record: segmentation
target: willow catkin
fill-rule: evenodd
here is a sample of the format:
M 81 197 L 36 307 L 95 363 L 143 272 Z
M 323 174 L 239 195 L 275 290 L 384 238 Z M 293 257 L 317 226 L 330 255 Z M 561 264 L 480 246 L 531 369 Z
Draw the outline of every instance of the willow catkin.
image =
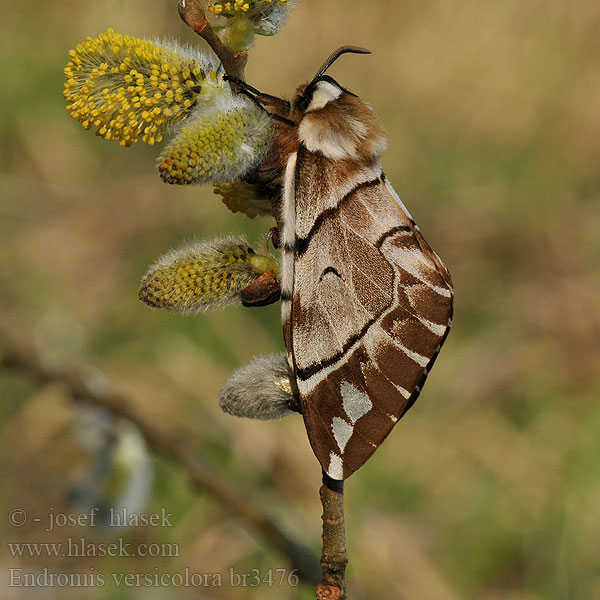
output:
M 256 357 L 249 363 L 237 369 L 226 381 L 220 393 L 220 406 L 223 411 L 234 416 L 263 420 L 278 419 L 283 417 L 292 412 L 290 405 L 294 403 L 294 396 L 297 392 L 294 377 L 289 367 L 285 353 Z
M 256 252 L 243 238 L 227 237 L 220 237 L 210 240 L 194 241 L 168 253 L 152 265 L 143 279 L 138 295 L 140 300 L 153 307 L 162 308 L 185 314 L 194 314 L 241 301 L 239 292 L 265 272 L 279 268 L 274 258 Z
M 198 102 L 204 86 L 215 86 L 217 81 L 216 68 L 211 59 L 204 55 L 171 43 L 162 44 L 117 33 L 111 28 L 94 38 L 89 37 L 69 52 L 70 60 L 64 70 L 66 79 L 64 94 L 71 116 L 76 119 L 87 129 L 96 128 L 96 134 L 107 140 L 114 140 L 128 147 L 140 139 L 150 145 L 161 141 L 165 129 L 173 126 L 189 115 Z
M 261 163 L 271 147 L 273 140 L 273 128 L 269 117 L 249 100 L 241 96 L 231 97 L 223 95 L 216 98 L 215 104 L 210 110 L 197 112 L 193 118 L 183 124 L 180 131 L 162 152 L 158 160 L 159 174 L 164 181 L 171 184 L 195 184 L 209 181 L 215 183 L 232 181 L 242 176 Z

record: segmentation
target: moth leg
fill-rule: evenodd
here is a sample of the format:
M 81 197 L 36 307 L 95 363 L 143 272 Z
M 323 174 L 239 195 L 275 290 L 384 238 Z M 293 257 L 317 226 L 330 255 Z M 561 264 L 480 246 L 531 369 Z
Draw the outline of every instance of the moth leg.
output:
M 298 394 L 296 392 L 288 402 L 289 409 L 300 414 L 302 414 L 302 410 L 301 405 Z
M 226 76 L 223 78 L 227 81 L 230 81 L 236 84 L 243 90 L 249 92 L 253 94 L 258 98 L 262 98 L 273 101 L 283 104 L 288 111 L 290 108 L 290 102 L 275 96 L 261 92 L 257 89 L 251 86 L 244 81 L 236 77 L 230 76 Z
M 289 112 L 290 108 L 290 103 L 287 101 L 277 97 L 267 94 L 261 92 L 240 79 L 230 76 L 223 77 L 226 81 L 230 81 L 238 85 L 239 89 L 239 93 L 244 95 L 250 99 L 253 103 L 270 117 L 281 122 L 293 127 L 297 126 L 293 121 L 267 110 L 264 105 L 262 99 L 283 105 L 283 112 Z
M 270 240 L 276 250 L 280 248 L 280 238 L 279 231 L 278 227 L 271 227 L 269 231 L 268 237 L 267 240 Z
M 238 92 L 244 95 L 254 102 L 257 107 L 270 117 L 274 119 L 292 127 L 295 127 L 295 123 L 291 120 L 274 113 L 269 112 L 263 105 L 259 99 L 246 89 L 242 89 Z
M 279 231 L 277 227 L 271 227 L 266 237 L 263 241 L 263 249 L 267 255 L 271 255 L 271 250 L 269 244 L 270 241 L 275 249 L 279 249 L 280 245 Z

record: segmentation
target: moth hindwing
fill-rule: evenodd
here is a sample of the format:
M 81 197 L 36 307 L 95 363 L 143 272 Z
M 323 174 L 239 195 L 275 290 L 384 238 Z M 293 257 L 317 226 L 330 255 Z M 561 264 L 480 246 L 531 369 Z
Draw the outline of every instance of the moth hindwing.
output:
M 289 363 L 296 377 L 306 429 L 312 447 L 325 472 L 333 479 L 343 480 L 364 464 L 387 436 L 397 421 L 414 403 L 448 333 L 452 319 L 453 289 L 449 272 L 427 242 L 382 171 L 378 161 L 385 147 L 384 133 L 370 107 L 323 72 L 344 52 L 366 52 L 347 46 L 334 53 L 310 83 L 300 87 L 291 103 L 269 104 L 278 115 L 278 126 L 283 132 L 278 152 L 285 160 L 281 213 L 283 254 L 281 289 L 283 328 Z

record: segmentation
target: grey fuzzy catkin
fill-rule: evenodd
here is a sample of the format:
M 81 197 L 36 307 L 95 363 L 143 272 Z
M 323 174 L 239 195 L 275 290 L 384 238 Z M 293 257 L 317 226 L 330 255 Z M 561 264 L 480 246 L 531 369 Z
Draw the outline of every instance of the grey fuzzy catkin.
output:
M 220 405 L 222 410 L 231 415 L 262 420 L 269 420 L 282 418 L 291 412 L 289 404 L 293 397 L 292 390 L 295 386 L 294 378 L 289 368 L 285 353 L 261 356 L 254 359 L 249 363 L 238 369 L 227 379 L 221 391 L 220 398 Z

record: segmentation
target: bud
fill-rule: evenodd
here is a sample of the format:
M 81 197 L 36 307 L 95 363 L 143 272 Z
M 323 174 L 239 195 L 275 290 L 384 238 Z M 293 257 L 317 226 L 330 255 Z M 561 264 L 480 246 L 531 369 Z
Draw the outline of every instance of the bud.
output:
M 290 408 L 297 405 L 294 396 L 298 394 L 293 374 L 289 367 L 285 353 L 258 357 L 248 364 L 236 370 L 226 381 L 221 391 L 220 398 L 220 406 L 223 411 L 234 416 L 264 420 L 279 419 L 294 411 Z
M 233 213 L 241 212 L 250 218 L 254 218 L 257 216 L 273 216 L 272 206 L 270 199 L 261 194 L 259 184 L 254 184 L 239 180 L 229 183 L 225 182 L 215 186 L 214 193 L 220 195 L 223 202 Z
M 256 21 L 254 28 L 255 34 L 266 36 L 272 36 L 279 32 L 286 20 L 288 12 L 295 6 L 296 2 L 292 0 L 267 0 L 261 3 L 257 2 L 256 4 L 262 4 L 262 10 L 259 17 Z
M 128 147 L 140 139 L 150 145 L 160 141 L 165 130 L 182 121 L 203 98 L 210 96 L 204 88 L 215 88 L 220 86 L 216 72 L 216 66 L 210 58 L 174 43 L 161 44 L 127 35 L 122 35 L 110 29 L 95 38 L 88 38 L 69 53 L 71 58 L 64 70 L 66 79 L 64 95 L 72 117 L 80 121 L 86 129 L 96 127 L 96 134 L 106 140 L 114 140 Z
M 245 52 L 253 45 L 254 35 L 274 35 L 280 30 L 284 23 L 288 12 L 296 4 L 291 0 L 236 0 L 229 2 L 206 0 L 209 21 L 227 47 L 234 52 Z
M 220 237 L 211 240 L 195 241 L 168 253 L 152 266 L 142 280 L 142 284 L 138 295 L 140 300 L 153 307 L 163 308 L 184 314 L 193 314 L 235 303 L 241 303 L 240 292 L 266 272 L 279 269 L 278 263 L 271 256 L 260 254 L 250 247 L 244 238 Z
M 263 161 L 272 145 L 274 135 L 270 119 L 266 114 L 245 97 L 221 94 L 216 97 L 213 107 L 205 111 L 199 111 L 191 120 L 184 123 L 181 130 L 161 154 L 158 160 L 158 169 L 161 177 L 165 182 L 173 184 L 195 184 L 209 181 L 214 183 L 232 181 L 244 175 Z

